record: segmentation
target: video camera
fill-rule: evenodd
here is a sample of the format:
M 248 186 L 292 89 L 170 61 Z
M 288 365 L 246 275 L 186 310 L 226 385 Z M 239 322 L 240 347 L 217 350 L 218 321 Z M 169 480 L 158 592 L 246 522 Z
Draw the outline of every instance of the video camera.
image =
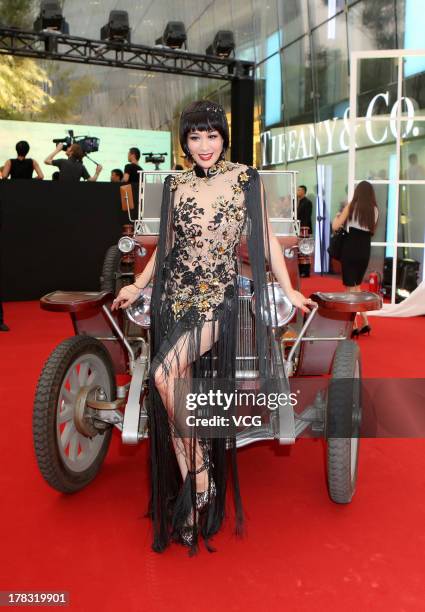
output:
M 64 144 L 63 149 L 64 151 L 68 149 L 72 144 L 78 144 L 82 149 L 84 154 L 96 152 L 99 150 L 100 139 L 95 137 L 87 136 L 74 136 L 74 130 L 68 130 L 69 136 L 61 139 L 53 139 L 53 143 L 57 144 L 62 143 Z
M 155 164 L 155 169 L 159 171 L 159 166 L 160 164 L 165 162 L 165 156 L 169 154 L 165 153 L 154 153 L 150 152 L 148 153 L 143 153 L 141 154 L 145 156 L 145 163 L 151 163 Z

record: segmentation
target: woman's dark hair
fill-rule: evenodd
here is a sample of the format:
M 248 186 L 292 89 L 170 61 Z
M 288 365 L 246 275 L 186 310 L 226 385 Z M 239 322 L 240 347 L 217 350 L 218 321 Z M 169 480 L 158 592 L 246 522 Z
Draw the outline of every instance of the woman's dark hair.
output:
M 356 187 L 350 204 L 349 215 L 349 220 L 356 219 L 361 226 L 367 227 L 372 234 L 374 233 L 376 223 L 375 222 L 375 206 L 377 209 L 377 204 L 374 190 L 372 185 L 367 181 L 361 181 Z
M 19 156 L 25 157 L 28 153 L 30 149 L 30 144 L 26 141 L 19 141 L 15 146 L 18 157 Z
M 111 173 L 115 174 L 119 177 L 120 181 L 123 179 L 123 172 L 118 168 L 111 170 Z
M 79 144 L 73 143 L 70 148 L 71 156 L 76 159 L 80 161 L 84 158 L 84 154 L 83 150 Z
M 131 147 L 129 150 L 129 153 L 135 156 L 137 161 L 141 160 L 140 159 L 141 153 L 139 148 L 135 147 Z
M 180 144 L 186 156 L 190 159 L 192 159 L 187 143 L 187 138 L 189 133 L 195 131 L 218 131 L 223 139 L 223 150 L 221 158 L 224 158 L 224 155 L 229 145 L 229 129 L 226 115 L 223 108 L 217 103 L 207 100 L 200 100 L 192 103 L 184 109 L 181 115 L 180 120 L 179 136 Z

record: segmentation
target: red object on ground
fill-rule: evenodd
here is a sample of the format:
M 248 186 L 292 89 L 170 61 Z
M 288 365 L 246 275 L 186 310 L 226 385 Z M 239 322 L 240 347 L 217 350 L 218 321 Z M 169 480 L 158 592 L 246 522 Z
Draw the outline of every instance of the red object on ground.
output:
M 12 331 L 0 334 L 1 350 L 0 384 L 4 419 L 0 429 L 1 543 L 0 590 L 67 590 L 70 594 L 70 611 L 85 612 L 200 610 L 281 611 L 421 611 L 425 597 L 424 569 L 425 565 L 425 477 L 423 468 L 424 440 L 361 440 L 358 489 L 351 505 L 339 506 L 329 500 L 326 488 L 324 454 L 326 445 L 320 440 L 304 439 L 289 447 L 271 443 L 257 443 L 239 450 L 241 488 L 246 516 L 246 536 L 240 539 L 232 535 L 233 509 L 229 499 L 228 515 L 222 531 L 212 540 L 218 552 L 210 554 L 202 547 L 198 555 L 190 559 L 185 548 L 174 544 L 162 556 L 151 551 L 151 522 L 145 517 L 148 501 L 148 447 L 146 441 L 135 447 L 123 446 L 116 429 L 102 470 L 92 485 L 75 495 L 63 495 L 50 488 L 40 477 L 33 452 L 31 421 L 34 390 L 43 363 L 58 342 L 73 334 L 69 314 L 42 311 L 37 302 L 4 303 L 5 319 Z M 358 341 L 362 354 L 364 377 L 424 377 L 425 330 L 424 317 L 405 319 L 371 318 L 371 337 L 361 336 Z M 342 291 L 341 280 L 315 276 L 301 281 L 304 295 L 317 291 Z
M 379 293 L 381 288 L 380 275 L 375 271 L 371 271 L 369 275 L 369 291 L 376 293 Z

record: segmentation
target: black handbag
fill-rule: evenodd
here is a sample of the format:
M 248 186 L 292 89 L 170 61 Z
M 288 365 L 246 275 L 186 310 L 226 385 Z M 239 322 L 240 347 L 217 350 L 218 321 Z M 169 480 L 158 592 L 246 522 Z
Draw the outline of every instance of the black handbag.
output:
M 329 246 L 327 250 L 330 257 L 334 259 L 339 261 L 341 260 L 342 250 L 343 243 L 347 235 L 345 228 L 341 228 L 333 233 L 331 237 Z

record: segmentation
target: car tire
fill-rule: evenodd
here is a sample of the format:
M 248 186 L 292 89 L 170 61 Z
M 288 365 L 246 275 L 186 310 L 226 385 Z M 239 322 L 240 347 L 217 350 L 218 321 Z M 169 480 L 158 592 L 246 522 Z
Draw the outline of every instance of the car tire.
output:
M 327 475 L 330 498 L 336 503 L 345 504 L 350 503 L 354 494 L 357 482 L 361 416 L 361 372 L 360 351 L 357 343 L 350 340 L 344 340 L 339 342 L 333 362 L 331 382 L 328 391 L 326 415 L 327 461 Z
M 83 435 L 76 427 L 78 406 L 86 406 L 81 399 L 89 388 L 93 394 L 95 389 L 102 388 L 108 401 L 113 401 L 116 397 L 116 386 L 113 366 L 108 351 L 100 341 L 90 336 L 77 335 L 64 341 L 57 346 L 46 361 L 38 381 L 35 397 L 33 413 L 33 440 L 37 464 L 44 479 L 52 488 L 64 493 L 72 493 L 80 490 L 86 486 L 97 476 L 108 450 L 112 433 L 112 425 L 102 422 L 97 422 L 96 426 L 84 407 L 84 420 L 92 435 Z

